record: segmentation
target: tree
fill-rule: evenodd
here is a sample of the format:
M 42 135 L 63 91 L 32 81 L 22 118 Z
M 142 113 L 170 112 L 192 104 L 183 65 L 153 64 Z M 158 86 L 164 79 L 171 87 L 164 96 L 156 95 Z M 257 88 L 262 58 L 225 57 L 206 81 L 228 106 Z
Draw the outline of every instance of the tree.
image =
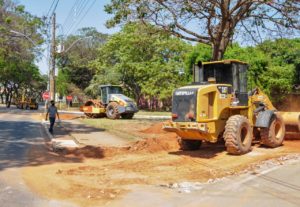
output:
M 248 76 L 248 90 L 258 87 L 264 90 L 264 92 L 268 94 L 274 102 L 280 102 L 285 96 L 291 92 L 294 84 L 299 84 L 299 76 L 295 76 L 299 72 L 300 64 L 299 58 L 300 50 L 300 44 L 299 39 L 279 39 L 281 40 L 270 41 L 266 41 L 254 47 L 242 47 L 236 43 L 227 48 L 227 50 L 224 55 L 224 59 L 237 59 L 249 63 Z M 186 65 L 187 68 L 191 68 L 191 66 L 199 61 L 206 61 L 211 59 L 209 49 L 206 45 L 198 44 L 194 48 L 187 56 Z
M 95 87 L 97 79 L 99 84 L 122 84 L 128 91 L 132 93 L 138 102 L 142 96 L 146 96 L 151 99 L 156 99 L 165 100 L 171 98 L 173 89 L 186 83 L 186 74 L 184 70 L 184 61 L 185 55 L 191 46 L 177 38 L 172 37 L 161 30 L 153 26 L 135 23 L 129 23 L 123 27 L 119 33 L 111 36 L 106 44 L 100 48 L 97 60 L 91 63 L 96 70 L 96 75 L 93 83 Z
M 43 20 L 30 14 L 24 10 L 24 6 L 15 4 L 9 0 L 0 1 L 0 29 L 1 33 L 0 38 L 0 76 L 1 94 L 0 94 L 2 102 L 5 96 L 7 107 L 10 107 L 11 101 L 14 95 L 17 99 L 21 93 L 26 93 L 31 94 L 38 93 L 39 88 L 44 86 L 43 78 L 41 76 L 38 69 L 34 64 L 35 57 L 39 54 L 39 50 L 38 45 L 42 44 L 43 40 L 43 32 L 44 24 Z M 17 31 L 17 33 L 10 32 L 12 31 Z
M 113 16 L 107 23 L 108 28 L 126 22 L 139 20 L 143 22 L 155 24 L 170 33 L 185 40 L 194 41 L 212 46 L 212 59 L 217 60 L 222 59 L 226 49 L 234 37 L 241 38 L 247 34 L 256 42 L 262 41 L 267 38 L 272 37 L 281 37 L 294 31 L 298 32 L 300 28 L 299 22 L 300 10 L 300 4 L 299 0 L 155 0 L 151 1 L 145 0 L 112 0 L 110 4 L 106 5 L 105 11 Z
M 59 77 L 57 81 L 58 87 L 61 95 L 65 95 L 72 91 L 67 91 L 66 88 L 71 88 L 66 85 L 67 83 L 76 85 L 76 89 L 84 90 L 88 86 L 95 73 L 94 69 L 89 66 L 89 62 L 93 60 L 97 57 L 97 52 L 98 48 L 106 42 L 108 35 L 100 33 L 94 28 L 83 28 L 78 31 L 78 35 L 72 35 L 68 36 L 66 40 L 61 39 L 61 43 L 64 47 L 65 53 L 64 51 L 59 55 L 58 68 L 64 72 L 59 72 Z M 68 82 L 64 81 L 68 80 Z

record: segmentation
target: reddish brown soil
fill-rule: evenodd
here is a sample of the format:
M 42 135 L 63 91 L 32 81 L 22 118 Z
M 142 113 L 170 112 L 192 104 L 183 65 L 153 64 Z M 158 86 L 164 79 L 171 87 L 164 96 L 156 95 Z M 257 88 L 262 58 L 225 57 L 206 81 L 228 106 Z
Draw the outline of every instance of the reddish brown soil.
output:
M 80 116 L 75 114 L 59 114 L 60 119 L 63 120 L 71 120 L 80 118 Z M 45 119 L 45 113 L 40 113 L 42 114 L 32 114 L 31 117 L 36 120 L 40 121 L 44 119 Z
M 264 148 L 257 145 L 253 146 L 252 152 L 242 156 L 234 156 L 228 155 L 223 145 L 219 144 L 210 144 L 204 143 L 200 150 L 196 151 L 180 151 L 175 134 L 162 132 L 160 123 L 142 131 L 141 133 L 154 133 L 156 137 L 143 140 L 133 143 L 130 147 L 122 148 L 99 148 L 88 147 L 58 154 L 49 151 L 44 147 L 38 146 L 34 146 L 29 153 L 29 159 L 33 164 L 23 170 L 24 179 L 29 186 L 38 193 L 49 198 L 66 200 L 84 206 L 100 206 L 105 204 L 109 204 L 111 200 L 119 198 L 128 191 L 130 185 L 134 184 L 153 185 L 157 185 L 185 181 L 195 181 L 204 182 L 208 180 L 234 174 L 243 170 L 248 169 L 252 166 L 261 161 L 278 157 L 294 153 L 300 153 L 300 141 L 285 141 L 283 146 L 273 149 Z M 88 157 L 93 157 L 97 159 L 86 158 Z

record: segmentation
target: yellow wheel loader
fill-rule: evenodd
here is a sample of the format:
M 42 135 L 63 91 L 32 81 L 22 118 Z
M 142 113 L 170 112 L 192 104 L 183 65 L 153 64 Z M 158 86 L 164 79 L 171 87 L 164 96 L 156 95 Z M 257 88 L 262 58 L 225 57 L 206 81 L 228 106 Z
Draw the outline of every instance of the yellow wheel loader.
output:
M 237 155 L 244 154 L 250 151 L 253 139 L 259 139 L 262 145 L 273 148 L 281 145 L 287 130 L 299 132 L 300 112 L 281 112 L 277 111 L 266 94 L 263 93 L 258 87 L 248 92 L 247 79 L 247 74 L 248 64 L 237 60 L 223 60 L 225 61 L 203 62 L 199 62 L 194 68 L 194 83 L 190 85 L 176 89 L 173 94 L 172 105 L 172 120 L 165 122 L 162 129 L 171 132 L 175 132 L 180 138 L 180 142 L 182 149 L 191 150 L 197 150 L 203 141 L 214 143 L 220 140 L 224 140 L 228 153 Z
M 15 103 L 17 108 L 22 109 L 38 110 L 38 103 L 35 98 L 26 98 L 24 94 L 23 94 L 21 98 L 22 99 L 17 99 L 16 103 Z
M 100 99 L 96 100 L 89 100 L 79 109 L 84 112 L 87 117 L 94 118 L 107 117 L 110 119 L 119 119 L 120 117 L 124 119 L 132 119 L 134 115 L 138 110 L 136 103 L 131 99 L 123 94 L 121 86 L 111 85 L 99 85 L 99 91 Z

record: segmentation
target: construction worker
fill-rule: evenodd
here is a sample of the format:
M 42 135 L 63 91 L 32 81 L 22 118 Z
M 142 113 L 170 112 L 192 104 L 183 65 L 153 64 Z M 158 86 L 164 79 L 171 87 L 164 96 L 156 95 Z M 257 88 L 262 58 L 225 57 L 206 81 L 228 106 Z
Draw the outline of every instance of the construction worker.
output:
M 55 105 L 55 103 L 53 100 L 50 102 L 51 104 L 47 111 L 45 120 L 47 120 L 48 119 L 48 115 L 49 113 L 49 118 L 50 123 L 49 132 L 52 133 L 53 133 L 53 127 L 55 122 L 56 116 L 57 114 L 57 118 L 60 119 L 59 116 L 57 108 Z

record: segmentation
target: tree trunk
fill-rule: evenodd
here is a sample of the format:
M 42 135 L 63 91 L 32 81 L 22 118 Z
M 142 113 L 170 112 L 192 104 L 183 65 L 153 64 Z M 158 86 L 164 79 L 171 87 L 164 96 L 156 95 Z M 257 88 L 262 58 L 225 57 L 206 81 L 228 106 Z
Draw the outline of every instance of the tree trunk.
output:
M 221 40 L 216 40 L 216 42 L 212 44 L 212 60 L 215 61 L 222 60 L 224 56 L 224 54 L 229 43 L 229 38 L 227 37 L 228 38 L 224 37 L 223 36 Z
M 10 108 L 11 103 L 10 100 L 11 100 L 10 97 L 10 93 L 11 92 L 7 93 L 6 98 L 6 107 L 9 108 Z

